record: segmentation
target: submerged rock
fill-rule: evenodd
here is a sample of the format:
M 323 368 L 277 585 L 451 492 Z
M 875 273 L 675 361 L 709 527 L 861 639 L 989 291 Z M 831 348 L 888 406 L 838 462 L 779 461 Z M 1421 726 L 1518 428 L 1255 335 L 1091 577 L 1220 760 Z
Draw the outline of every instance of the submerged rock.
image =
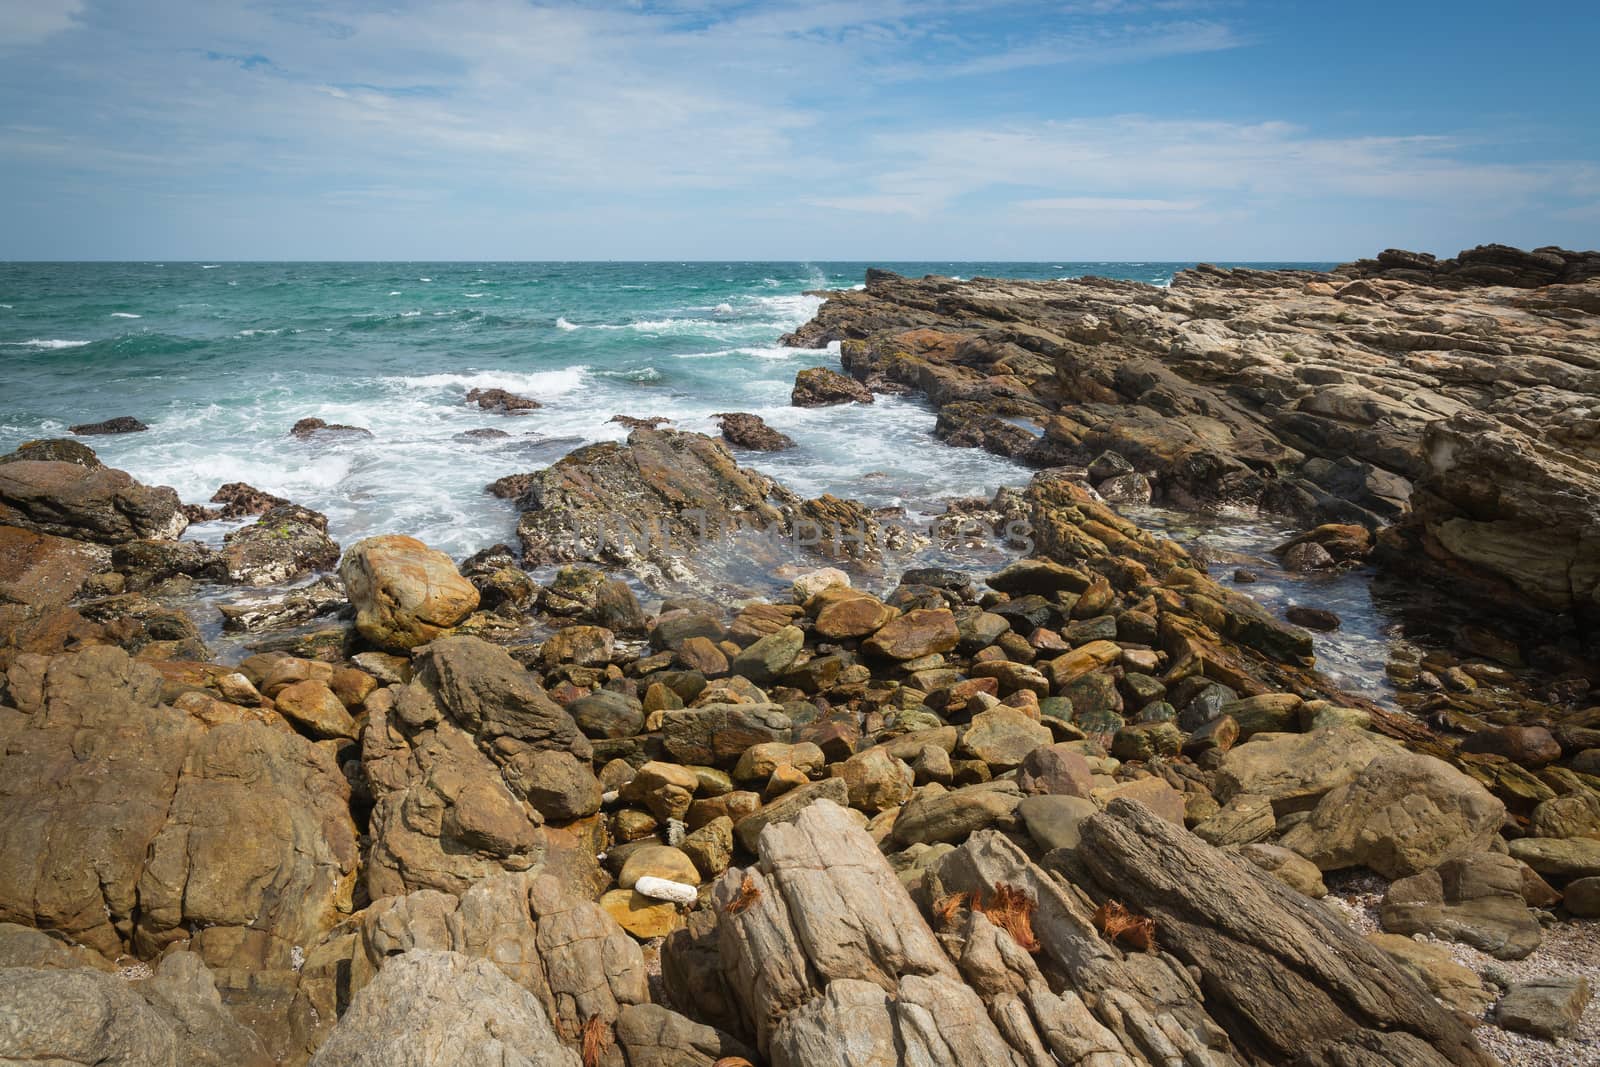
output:
M 328 423 L 320 418 L 309 417 L 298 420 L 290 430 L 290 435 L 300 440 L 314 440 L 335 439 L 341 437 L 373 437 L 371 431 L 365 428 L 349 425 Z
M 768 426 L 760 416 L 747 413 L 722 413 L 712 416 L 719 421 L 723 439 L 735 446 L 757 451 L 769 452 L 786 450 L 795 447 L 794 439 Z
M 76 435 L 111 435 L 146 431 L 150 427 L 132 416 L 120 416 L 100 422 L 74 425 L 69 428 L 70 432 Z
M 535 400 L 515 394 L 501 388 L 472 388 L 465 394 L 465 401 L 470 404 L 476 404 L 480 409 L 511 414 L 519 413 L 540 408 L 541 404 Z

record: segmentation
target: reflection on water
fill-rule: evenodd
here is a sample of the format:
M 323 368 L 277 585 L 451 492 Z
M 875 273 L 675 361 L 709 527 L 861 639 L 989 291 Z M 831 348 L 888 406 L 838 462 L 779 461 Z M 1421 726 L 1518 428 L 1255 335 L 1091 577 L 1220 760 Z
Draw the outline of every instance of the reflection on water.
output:
M 1122 507 L 1118 510 L 1139 524 L 1178 543 L 1208 565 L 1211 577 L 1232 590 L 1255 598 L 1281 618 L 1291 604 L 1333 611 L 1342 620 L 1338 630 L 1314 634 L 1318 668 L 1343 689 L 1393 707 L 1395 690 L 1384 674 L 1391 651 L 1404 638 L 1399 597 L 1382 592 L 1372 566 L 1321 574 L 1287 572 L 1270 550 L 1303 531 L 1285 520 L 1232 509 L 1204 515 L 1178 512 L 1154 507 Z M 1242 568 L 1257 576 L 1254 582 L 1236 582 L 1233 572 Z

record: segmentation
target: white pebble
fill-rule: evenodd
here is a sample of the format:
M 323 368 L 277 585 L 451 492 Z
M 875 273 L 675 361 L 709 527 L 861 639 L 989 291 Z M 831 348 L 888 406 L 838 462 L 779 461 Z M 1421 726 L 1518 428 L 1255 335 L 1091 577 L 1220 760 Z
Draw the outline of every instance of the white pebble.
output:
M 697 898 L 697 891 L 696 887 L 683 883 L 652 876 L 643 876 L 638 879 L 633 888 L 642 895 L 657 899 L 685 905 L 694 903 Z

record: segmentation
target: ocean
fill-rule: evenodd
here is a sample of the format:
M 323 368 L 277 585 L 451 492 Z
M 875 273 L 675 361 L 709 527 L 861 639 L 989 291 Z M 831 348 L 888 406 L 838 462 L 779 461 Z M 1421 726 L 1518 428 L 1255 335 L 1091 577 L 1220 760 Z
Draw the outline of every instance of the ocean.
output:
M 668 417 L 676 427 L 715 434 L 714 413 L 752 411 L 798 441 L 794 451 L 740 457 L 806 496 L 828 492 L 926 515 L 951 495 L 984 495 L 1028 477 L 1016 464 L 980 451 L 948 448 L 931 437 L 935 414 L 918 399 L 882 397 L 872 406 L 793 409 L 788 395 L 798 369 L 837 364 L 837 352 L 781 347 L 779 337 L 811 318 L 821 301 L 806 291 L 861 285 L 868 263 L 0 263 L 0 452 L 28 439 L 65 434 L 69 425 L 129 414 L 150 425 L 148 432 L 85 439 L 109 463 L 146 482 L 174 486 L 186 502 L 204 502 L 224 482 L 242 481 L 328 514 L 331 534 L 343 544 L 379 532 L 406 532 L 459 557 L 514 536 L 515 508 L 483 491 L 496 477 L 544 467 L 581 444 L 627 436 L 613 415 Z M 1165 284 L 1184 263 L 876 263 L 908 275 L 999 276 L 1039 279 L 1095 274 Z M 462 400 L 472 387 L 500 387 L 534 398 L 544 407 L 521 416 L 486 413 Z M 306 416 L 369 428 L 373 437 L 307 442 L 289 437 L 290 426 Z M 481 427 L 505 430 L 510 437 L 474 439 L 464 433 Z

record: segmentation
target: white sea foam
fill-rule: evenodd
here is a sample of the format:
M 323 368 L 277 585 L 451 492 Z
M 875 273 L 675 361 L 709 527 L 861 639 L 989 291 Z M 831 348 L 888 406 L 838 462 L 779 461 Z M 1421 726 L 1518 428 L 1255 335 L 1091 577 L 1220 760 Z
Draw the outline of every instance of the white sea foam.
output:
M 138 314 L 119 312 L 112 312 L 109 317 L 127 319 L 139 319 L 143 317 Z
M 389 296 L 403 295 L 402 292 L 403 291 L 395 290 L 388 293 Z
M 502 388 L 538 399 L 571 391 L 583 385 L 589 370 L 588 366 L 578 365 L 557 370 L 530 372 L 500 371 L 481 371 L 394 377 L 383 380 L 407 389 L 438 391 L 459 389 L 463 391 L 474 388 Z
M 572 323 L 563 317 L 558 317 L 555 323 L 556 327 L 564 331 L 576 331 L 583 327 Z
M 11 347 L 19 347 L 43 350 L 66 349 L 85 346 L 94 342 L 83 340 L 40 339 L 31 339 L 26 341 L 12 342 L 0 342 L 0 345 Z
M 734 310 L 731 304 L 725 302 L 717 305 L 714 310 L 717 314 L 724 315 L 732 315 Z
M 487 295 L 481 292 L 468 292 L 463 294 L 464 297 L 469 298 L 480 298 Z
M 419 317 L 423 313 L 419 310 L 409 310 L 401 313 L 400 317 L 404 318 Z
M 7 309 L 13 309 L 13 305 L 7 304 L 0 304 L 0 308 Z
M 418 279 L 420 282 L 429 283 L 433 280 L 429 277 L 421 277 Z
M 645 383 L 659 381 L 663 376 L 655 367 L 647 367 L 625 370 L 614 370 L 597 372 L 596 376 L 616 380 Z
M 206 270 L 213 269 L 217 269 L 221 266 L 218 264 L 210 264 L 206 265 L 202 265 L 200 269 Z
M 745 356 L 769 360 L 780 360 L 791 359 L 800 355 L 816 356 L 818 350 L 796 348 L 781 346 L 745 346 L 711 351 L 674 354 L 674 358 L 689 360 Z

